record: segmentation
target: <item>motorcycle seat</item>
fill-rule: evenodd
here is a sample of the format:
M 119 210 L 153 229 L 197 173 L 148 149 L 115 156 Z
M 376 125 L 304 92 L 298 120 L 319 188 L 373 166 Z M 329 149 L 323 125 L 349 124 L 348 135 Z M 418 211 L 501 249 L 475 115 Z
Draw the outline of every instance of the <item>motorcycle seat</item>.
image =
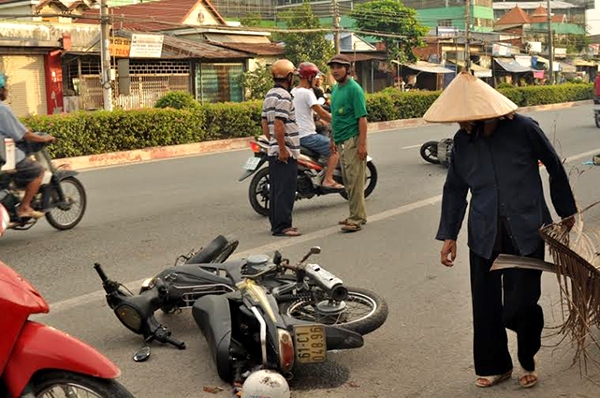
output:
M 320 154 L 311 149 L 301 146 L 300 151 L 300 153 L 309 157 L 313 159 L 318 160 L 321 158 Z

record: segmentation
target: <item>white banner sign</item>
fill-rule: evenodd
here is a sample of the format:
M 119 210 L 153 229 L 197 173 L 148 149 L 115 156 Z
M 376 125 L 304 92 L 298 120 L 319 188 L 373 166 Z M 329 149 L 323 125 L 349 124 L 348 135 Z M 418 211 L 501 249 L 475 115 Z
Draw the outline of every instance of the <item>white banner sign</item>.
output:
M 160 58 L 162 53 L 162 49 L 164 37 L 163 35 L 132 34 L 129 58 Z

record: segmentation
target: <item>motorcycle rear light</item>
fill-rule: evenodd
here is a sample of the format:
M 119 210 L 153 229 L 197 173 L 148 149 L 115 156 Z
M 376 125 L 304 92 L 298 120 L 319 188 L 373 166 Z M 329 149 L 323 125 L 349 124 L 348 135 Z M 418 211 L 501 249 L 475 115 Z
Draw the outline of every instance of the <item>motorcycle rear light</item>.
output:
M 284 330 L 278 330 L 279 343 L 280 363 L 280 367 L 282 372 L 290 372 L 294 364 L 295 358 L 294 346 L 292 338 L 289 332 Z
M 258 153 L 261 152 L 261 148 L 259 144 L 257 142 L 253 141 L 251 141 L 250 144 L 251 149 L 254 153 Z

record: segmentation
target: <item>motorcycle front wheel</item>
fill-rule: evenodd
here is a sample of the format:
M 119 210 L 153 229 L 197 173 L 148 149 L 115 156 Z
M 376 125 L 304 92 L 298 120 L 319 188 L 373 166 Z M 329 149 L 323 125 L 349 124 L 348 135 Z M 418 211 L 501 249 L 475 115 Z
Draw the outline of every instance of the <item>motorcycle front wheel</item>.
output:
M 87 201 L 85 189 L 79 180 L 74 177 L 67 177 L 60 181 L 61 186 L 64 196 L 64 201 L 61 203 L 58 193 L 55 189 L 51 190 L 50 209 L 45 215 L 47 220 L 50 225 L 59 230 L 67 230 L 75 227 L 80 222 L 84 215 L 86 209 Z
M 302 298 L 289 302 L 281 303 L 281 312 L 290 317 L 306 321 L 341 327 L 363 335 L 370 333 L 379 328 L 386 321 L 388 314 L 388 307 L 386 302 L 377 294 L 368 290 L 360 288 L 348 287 L 348 298 L 342 302 L 344 304 L 338 304 L 325 300 L 317 303 L 310 297 Z
M 595 114 L 595 123 L 597 128 L 600 128 L 600 112 L 599 112 Z
M 71 372 L 63 371 L 52 371 L 43 373 L 36 375 L 32 383 L 33 394 L 37 398 L 70 398 L 85 397 L 108 398 L 131 398 L 135 397 L 120 384 L 114 380 L 102 379 Z
M 251 181 L 249 188 L 249 200 L 252 207 L 257 213 L 263 216 L 269 216 L 270 192 L 270 182 L 269 167 L 262 167 L 254 176 Z
M 438 145 L 438 141 L 428 141 L 421 146 L 420 150 L 420 154 L 424 160 L 430 163 L 434 164 L 438 164 L 441 162 L 438 158 L 438 150 L 437 152 Z
M 378 177 L 377 170 L 373 162 L 367 162 L 367 166 L 365 176 L 365 184 L 364 197 L 367 198 L 374 190 L 377 183 Z M 347 200 L 348 196 L 347 192 L 344 190 L 339 193 L 343 198 Z M 342 178 L 337 176 L 333 178 L 339 183 L 343 184 Z

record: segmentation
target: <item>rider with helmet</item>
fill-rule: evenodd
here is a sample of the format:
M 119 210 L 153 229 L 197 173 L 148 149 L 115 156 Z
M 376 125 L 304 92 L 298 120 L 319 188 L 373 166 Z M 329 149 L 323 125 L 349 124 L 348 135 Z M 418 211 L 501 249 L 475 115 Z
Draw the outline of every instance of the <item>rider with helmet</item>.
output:
M 319 104 L 312 88 L 314 80 L 320 72 L 318 68 L 315 64 L 308 62 L 302 62 L 298 68 L 299 84 L 292 91 L 294 106 L 296 110 L 296 117 L 300 135 L 300 145 L 316 152 L 322 157 L 328 159 L 325 176 L 322 182 L 323 187 L 331 189 L 343 189 L 343 185 L 336 182 L 333 178 L 333 173 L 337 165 L 339 158 L 337 149 L 331 140 L 327 137 L 317 133 L 313 113 L 314 112 L 322 119 L 327 122 L 331 122 L 331 115 L 326 111 Z
M 28 158 L 25 153 L 16 147 L 16 172 L 14 176 L 15 183 L 19 186 L 25 186 L 25 194 L 17 209 L 17 215 L 22 218 L 40 218 L 44 216 L 44 213 L 34 210 L 31 206 L 31 201 L 41 185 L 44 171 L 40 164 Z M 43 136 L 37 135 L 23 125 L 12 111 L 4 102 L 7 98 L 7 77 L 4 73 L 0 72 L 0 139 L 8 138 L 12 139 L 16 142 L 23 140 L 31 142 L 52 142 L 56 139 L 52 135 Z
M 297 179 L 297 159 L 300 153 L 300 142 L 293 101 L 290 92 L 296 72 L 294 64 L 286 59 L 280 59 L 272 64 L 271 71 L 275 85 L 266 95 L 262 106 L 261 124 L 263 133 L 269 140 L 269 148 L 268 153 L 270 181 L 270 215 L 271 231 L 274 236 L 299 236 L 300 232 L 292 225 L 292 212 L 295 200 Z

